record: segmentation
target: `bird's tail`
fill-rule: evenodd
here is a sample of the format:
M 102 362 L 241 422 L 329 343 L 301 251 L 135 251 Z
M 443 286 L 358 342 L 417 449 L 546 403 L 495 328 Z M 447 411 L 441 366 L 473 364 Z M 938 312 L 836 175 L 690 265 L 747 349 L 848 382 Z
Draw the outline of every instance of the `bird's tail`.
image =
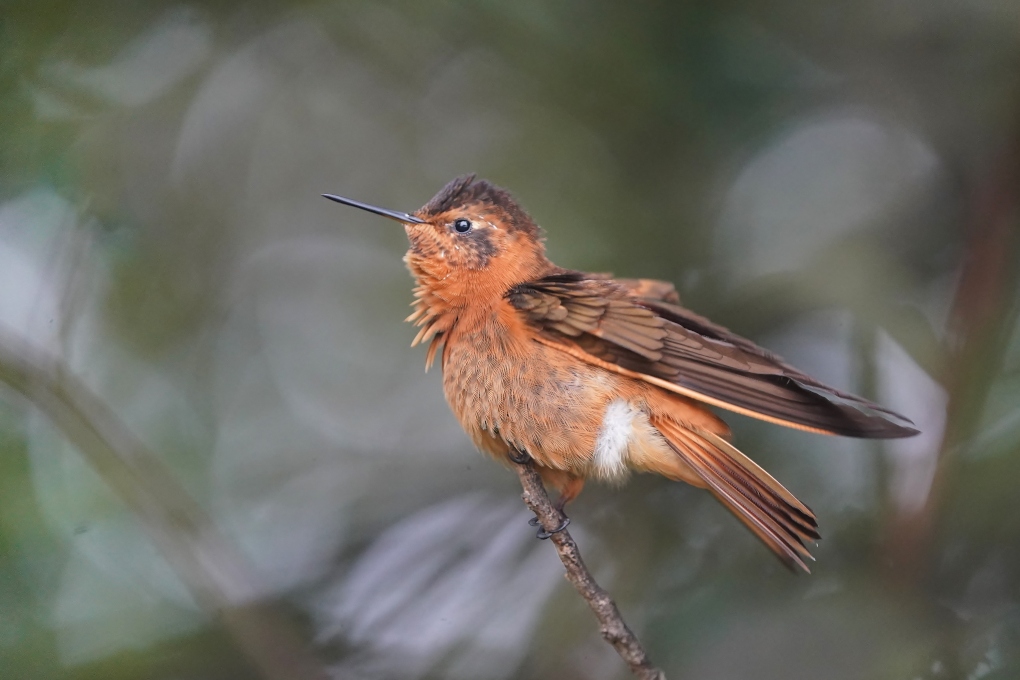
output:
M 675 452 L 705 483 L 708 489 L 779 557 L 791 569 L 796 565 L 810 573 L 804 560 L 813 558 L 804 543 L 820 540 L 814 513 L 760 467 L 720 436 L 702 429 L 685 427 L 665 418 L 653 418 L 652 423 L 666 439 Z

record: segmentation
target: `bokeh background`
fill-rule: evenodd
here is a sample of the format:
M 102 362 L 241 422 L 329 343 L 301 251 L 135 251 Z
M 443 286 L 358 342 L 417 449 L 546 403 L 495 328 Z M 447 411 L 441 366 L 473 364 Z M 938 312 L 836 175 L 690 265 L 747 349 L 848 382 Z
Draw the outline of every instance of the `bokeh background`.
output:
M 573 530 L 597 575 L 670 678 L 1001 679 L 1020 677 L 1020 339 L 1017 328 L 1020 258 L 1020 3 L 1008 0 L 597 2 L 358 2 L 7 0 L 0 16 L 0 676 L 19 679 L 406 678 L 623 678 L 628 675 L 563 575 L 551 545 L 535 541 L 514 475 L 475 453 L 443 402 L 438 369 L 427 374 L 405 317 L 411 297 L 399 227 L 319 198 L 329 191 L 401 210 L 415 210 L 452 176 L 472 171 L 512 190 L 547 232 L 550 256 L 561 266 L 675 280 L 684 302 L 832 384 L 875 398 L 913 418 L 924 434 L 898 443 L 864 442 L 799 433 L 731 415 L 737 443 L 817 511 L 824 536 L 811 577 L 791 575 L 705 492 L 641 476 L 620 490 L 591 485 L 573 507 Z

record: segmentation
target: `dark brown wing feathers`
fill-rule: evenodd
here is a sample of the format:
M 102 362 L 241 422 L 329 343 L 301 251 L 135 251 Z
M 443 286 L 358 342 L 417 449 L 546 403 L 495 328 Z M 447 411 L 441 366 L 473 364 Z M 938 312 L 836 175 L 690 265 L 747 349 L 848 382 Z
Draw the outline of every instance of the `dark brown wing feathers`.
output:
M 611 280 L 593 280 L 578 286 L 577 282 L 552 276 L 525 287 L 520 286 L 511 291 L 509 298 L 516 308 L 522 310 L 530 320 L 549 330 L 574 338 L 586 333 L 628 350 L 651 362 L 662 360 L 663 339 L 670 333 L 653 311 L 635 305 L 620 294 L 618 300 L 610 294 L 619 291 Z
M 507 297 L 533 323 L 557 342 L 567 341 L 600 360 L 712 404 L 789 426 L 841 435 L 871 438 L 905 437 L 917 433 L 905 418 L 876 404 L 819 383 L 753 343 L 681 307 L 661 299 L 633 296 L 630 292 L 649 285 L 624 287 L 604 276 L 564 271 L 512 289 Z

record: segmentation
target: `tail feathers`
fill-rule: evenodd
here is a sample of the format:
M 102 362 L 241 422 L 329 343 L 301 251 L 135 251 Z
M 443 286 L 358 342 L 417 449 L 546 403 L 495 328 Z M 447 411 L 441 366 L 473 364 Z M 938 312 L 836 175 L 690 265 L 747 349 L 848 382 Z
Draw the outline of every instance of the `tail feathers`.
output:
M 753 532 L 790 568 L 799 567 L 810 573 L 805 560 L 814 560 L 804 543 L 820 540 L 815 514 L 766 472 L 729 443 L 714 433 L 699 429 L 689 429 L 671 421 L 655 419 L 652 424 L 662 433 L 676 453 L 703 479 L 710 491 Z

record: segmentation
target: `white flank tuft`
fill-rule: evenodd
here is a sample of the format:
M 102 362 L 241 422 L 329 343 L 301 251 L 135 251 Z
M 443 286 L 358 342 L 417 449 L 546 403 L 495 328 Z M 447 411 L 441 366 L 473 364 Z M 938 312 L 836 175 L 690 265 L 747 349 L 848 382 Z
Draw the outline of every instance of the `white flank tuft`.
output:
M 628 452 L 634 433 L 633 420 L 640 412 L 622 399 L 615 399 L 607 405 L 598 437 L 595 444 L 594 461 L 595 470 L 600 477 L 611 480 L 620 480 L 628 474 Z

